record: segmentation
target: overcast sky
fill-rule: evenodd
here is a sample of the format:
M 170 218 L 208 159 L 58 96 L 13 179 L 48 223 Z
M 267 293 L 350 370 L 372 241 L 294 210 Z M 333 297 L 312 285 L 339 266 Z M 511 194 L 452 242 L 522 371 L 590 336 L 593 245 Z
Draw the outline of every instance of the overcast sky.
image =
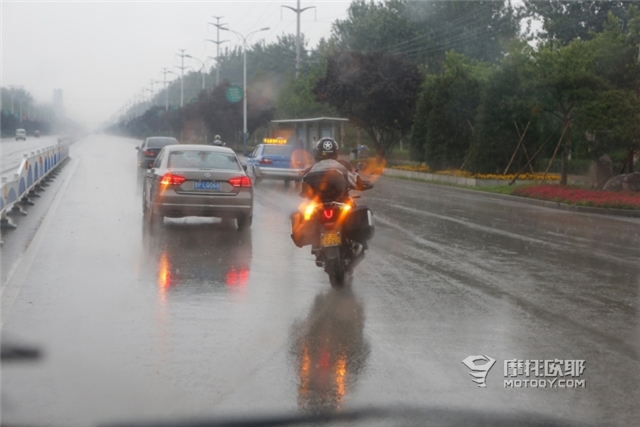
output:
M 154 2 L 88 2 L 32 2 L 3 0 L 1 4 L 1 86 L 22 86 L 33 94 L 38 102 L 52 103 L 54 88 L 63 89 L 64 104 L 70 117 L 93 127 L 107 119 L 145 86 L 149 88 L 149 79 L 162 80 L 161 70 L 165 67 L 178 71 L 174 66 L 179 64 L 178 49 L 187 49 L 187 53 L 202 59 L 215 54 L 215 43 L 205 43 L 206 38 L 215 39 L 215 27 L 206 24 L 215 21 L 212 16 L 223 16 L 222 22 L 228 24 L 229 28 L 244 34 L 265 27 L 272 27 L 269 31 L 257 34 L 252 38 L 253 43 L 265 37 L 267 42 L 275 41 L 278 35 L 296 33 L 296 13 L 280 7 L 284 5 L 296 7 L 296 1 L 271 1 L 267 0 L 190 2 L 186 1 Z M 346 17 L 350 1 L 302 1 L 301 7 L 317 7 L 302 14 L 301 31 L 310 39 L 312 48 L 323 37 L 329 37 L 332 21 Z M 220 39 L 231 39 L 233 45 L 239 43 L 234 35 L 228 33 Z M 197 69 L 199 63 L 192 61 Z

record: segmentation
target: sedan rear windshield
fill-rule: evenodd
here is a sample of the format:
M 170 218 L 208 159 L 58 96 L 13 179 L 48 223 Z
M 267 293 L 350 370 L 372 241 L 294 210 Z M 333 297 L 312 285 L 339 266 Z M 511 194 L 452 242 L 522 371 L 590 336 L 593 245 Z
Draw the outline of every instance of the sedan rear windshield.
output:
M 169 153 L 168 168 L 173 169 L 213 169 L 238 170 L 242 169 L 234 154 L 209 151 L 184 150 L 186 151 L 173 151 Z
M 263 152 L 263 155 L 273 155 L 290 156 L 295 148 L 293 145 L 265 145 Z
M 149 138 L 147 142 L 147 147 L 150 148 L 161 148 L 168 145 L 179 144 L 179 142 L 174 138 Z

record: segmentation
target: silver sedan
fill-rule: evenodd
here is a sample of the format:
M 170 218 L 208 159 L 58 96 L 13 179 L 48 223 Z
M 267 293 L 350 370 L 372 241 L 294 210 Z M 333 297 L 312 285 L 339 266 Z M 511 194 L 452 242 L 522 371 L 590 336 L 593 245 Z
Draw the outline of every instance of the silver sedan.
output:
M 236 155 L 231 149 L 224 147 L 197 145 L 170 145 L 163 148 L 152 166 L 145 175 L 143 189 L 143 211 L 152 223 L 163 221 L 164 217 L 177 218 L 192 216 L 227 218 L 235 218 L 239 229 L 250 227 L 252 222 L 253 206 L 253 190 L 251 180 L 246 174 Z

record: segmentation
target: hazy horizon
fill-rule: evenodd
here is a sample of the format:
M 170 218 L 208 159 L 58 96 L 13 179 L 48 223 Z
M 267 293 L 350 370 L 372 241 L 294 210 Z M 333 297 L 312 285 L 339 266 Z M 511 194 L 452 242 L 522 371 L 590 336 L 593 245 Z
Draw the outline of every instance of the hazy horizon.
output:
M 215 43 L 205 43 L 206 38 L 215 39 L 215 27 L 207 24 L 215 21 L 213 16 L 224 16 L 220 22 L 243 34 L 265 27 L 271 29 L 253 37 L 253 42 L 265 39 L 267 43 L 276 41 L 277 36 L 296 33 L 296 14 L 281 5 L 296 6 L 296 1 L 255 1 L 171 2 L 35 2 L 3 1 L 1 6 L 2 40 L 2 87 L 21 86 L 33 95 L 36 103 L 52 104 L 54 89 L 62 89 L 64 106 L 69 117 L 91 128 L 103 123 L 153 79 L 162 80 L 162 67 L 176 71 L 178 49 L 186 49 L 188 53 L 200 59 L 215 55 Z M 322 37 L 329 38 L 331 25 L 335 20 L 346 17 L 350 1 L 301 1 L 301 7 L 317 7 L 302 14 L 301 31 L 309 41 L 309 47 L 315 47 Z M 232 47 L 240 43 L 235 35 L 226 33 L 221 39 L 231 40 L 222 46 Z M 197 61 L 191 61 L 196 68 L 200 66 Z

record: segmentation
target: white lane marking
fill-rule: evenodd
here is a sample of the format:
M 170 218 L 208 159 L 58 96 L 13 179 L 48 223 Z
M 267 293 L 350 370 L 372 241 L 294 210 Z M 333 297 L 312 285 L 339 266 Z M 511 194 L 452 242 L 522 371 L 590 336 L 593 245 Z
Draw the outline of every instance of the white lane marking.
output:
M 0 323 L 0 328 L 2 328 L 27 278 L 29 272 L 41 245 L 44 240 L 54 218 L 57 210 L 65 194 L 72 177 L 80 162 L 78 158 L 71 158 L 71 168 L 63 183 L 47 211 L 43 220 L 24 254 L 19 259 L 10 273 L 1 296 L 2 310 L 2 319 Z

